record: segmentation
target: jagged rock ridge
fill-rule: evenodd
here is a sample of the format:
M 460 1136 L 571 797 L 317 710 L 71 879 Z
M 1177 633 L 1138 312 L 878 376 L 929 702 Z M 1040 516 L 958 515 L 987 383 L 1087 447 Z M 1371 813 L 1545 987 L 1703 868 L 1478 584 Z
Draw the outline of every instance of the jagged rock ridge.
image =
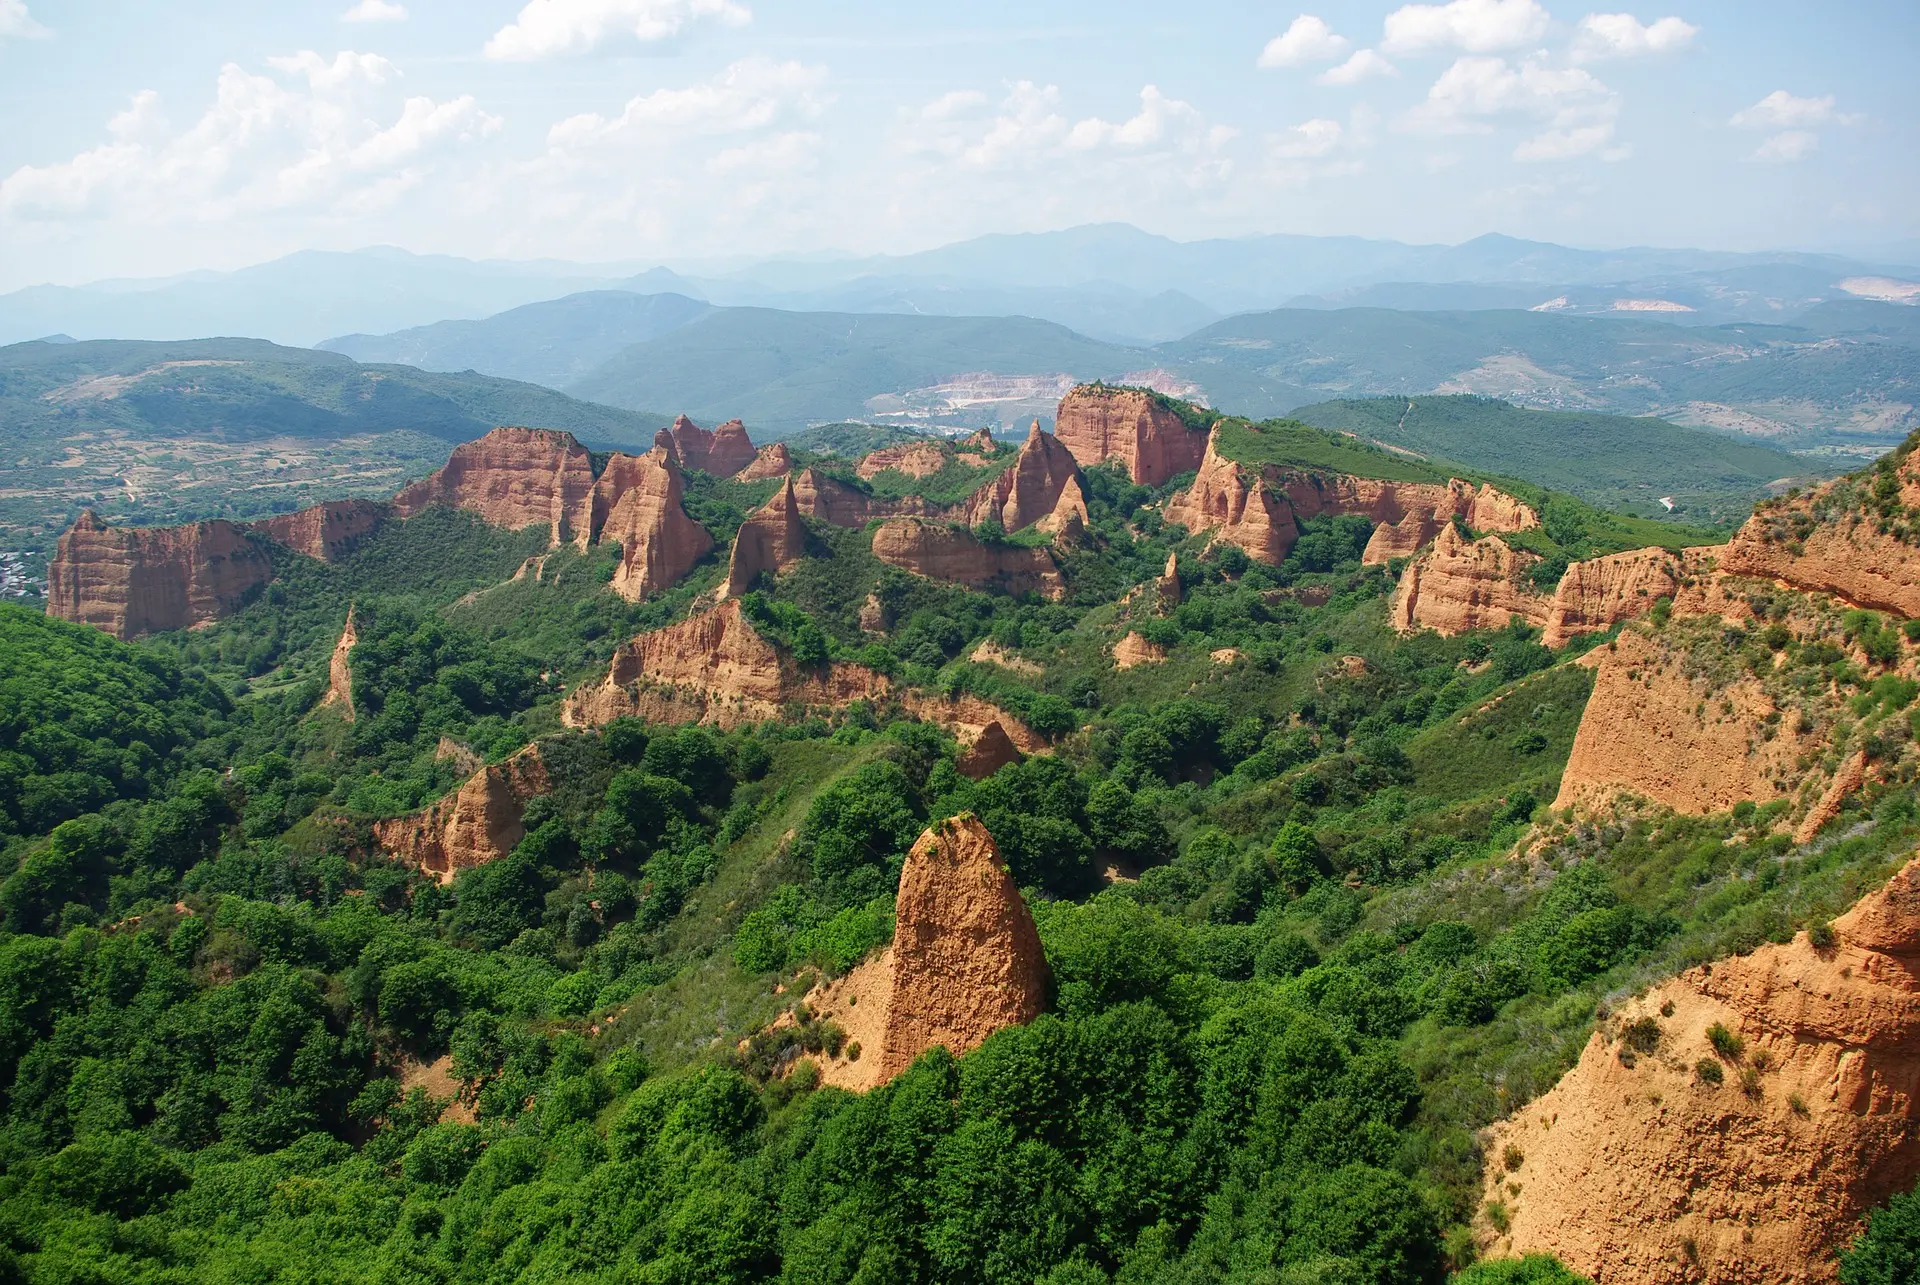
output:
M 496 860 L 510 852 L 525 835 L 522 820 L 527 802 L 552 788 L 548 773 L 536 744 L 527 746 L 502 763 L 482 767 L 455 791 L 421 812 L 374 823 L 374 836 L 391 856 L 435 876 L 443 884 L 451 882 L 460 870 Z

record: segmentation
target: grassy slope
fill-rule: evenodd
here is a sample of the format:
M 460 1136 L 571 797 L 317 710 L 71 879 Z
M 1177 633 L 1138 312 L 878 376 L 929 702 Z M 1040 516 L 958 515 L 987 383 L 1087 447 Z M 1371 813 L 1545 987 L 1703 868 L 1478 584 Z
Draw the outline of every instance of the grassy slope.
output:
M 1659 419 L 1524 409 L 1495 399 L 1466 396 L 1426 397 L 1335 401 L 1302 408 L 1294 417 L 1320 428 L 1351 433 L 1441 459 L 1515 474 L 1608 508 L 1631 504 L 1640 512 L 1657 512 L 1657 496 L 1674 496 L 1682 511 L 1704 510 L 1708 520 L 1734 512 L 1778 479 L 1808 476 L 1810 465 L 1803 457 L 1718 434 L 1680 427 Z

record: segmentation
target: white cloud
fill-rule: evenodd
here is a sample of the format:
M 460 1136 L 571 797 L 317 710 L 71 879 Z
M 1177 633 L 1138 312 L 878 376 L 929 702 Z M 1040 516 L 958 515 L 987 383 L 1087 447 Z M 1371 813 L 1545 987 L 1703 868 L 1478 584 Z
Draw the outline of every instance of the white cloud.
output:
M 1751 160 L 1769 163 L 1790 163 L 1800 161 L 1813 153 L 1818 147 L 1819 137 L 1815 132 L 1803 130 L 1789 130 L 1772 135 L 1765 139 L 1752 154 Z
M 41 38 L 51 35 L 50 31 L 32 18 L 24 0 L 0 0 L 0 39 L 13 38 Z
M 1317 118 L 1292 127 L 1283 134 L 1275 136 L 1269 141 L 1269 156 L 1280 159 L 1301 159 L 1325 157 L 1340 145 L 1344 132 L 1340 122 L 1329 119 Z
M 1350 41 L 1331 30 L 1327 23 L 1317 16 L 1303 14 L 1296 17 L 1285 32 L 1269 41 L 1257 59 L 1257 66 L 1265 69 L 1295 67 L 1307 64 L 1334 61 L 1349 47 Z
M 386 0 L 360 0 L 340 16 L 342 21 L 358 23 L 375 23 L 401 21 L 408 17 L 408 11 L 403 5 Z
M 214 101 L 190 127 L 176 132 L 166 121 L 159 94 L 145 90 L 107 124 L 111 140 L 55 165 L 21 167 L 0 181 L 0 218 L 26 220 L 126 217 L 208 223 L 249 215 L 285 212 L 361 212 L 381 208 L 424 179 L 441 152 L 497 131 L 501 120 L 482 111 L 470 95 L 440 102 L 424 97 L 402 98 L 394 89 L 399 69 L 378 55 L 344 52 L 329 60 L 307 51 L 267 61 L 275 75 L 252 74 L 230 63 L 219 74 Z
M 1457 49 L 1470 53 L 1491 53 L 1524 46 L 1540 39 L 1548 29 L 1549 15 L 1536 0 L 1456 0 L 1442 5 L 1408 4 L 1386 16 L 1382 46 L 1388 53 L 1409 54 Z
M 673 39 L 697 24 L 711 22 L 738 27 L 751 21 L 750 9 L 731 0 L 529 0 L 514 22 L 496 32 L 482 50 L 487 58 L 506 60 L 532 60 L 589 53 L 605 44 L 625 41 L 652 45 Z
M 1333 86 L 1348 86 L 1376 76 L 1392 76 L 1398 74 L 1397 69 L 1374 49 L 1360 49 L 1342 63 L 1323 72 L 1315 78 L 1316 83 Z
M 1610 58 L 1656 55 L 1674 52 L 1691 45 L 1700 28 L 1671 15 L 1644 25 L 1631 13 L 1601 14 L 1586 15 L 1579 24 L 1572 49 L 1574 61 L 1592 61 Z
M 1468 57 L 1458 58 L 1430 88 L 1427 100 L 1406 114 L 1406 125 L 1419 131 L 1442 134 L 1489 133 L 1499 123 L 1544 123 L 1548 128 L 1516 146 L 1514 159 L 1524 161 L 1565 160 L 1605 149 L 1611 141 L 1620 103 L 1611 89 L 1582 68 L 1555 68 L 1539 55 L 1514 65 L 1499 57 Z M 1626 153 L 1615 151 L 1607 158 L 1616 160 Z
M 1784 90 L 1776 90 L 1755 104 L 1734 114 L 1729 121 L 1731 126 L 1761 129 L 1797 129 L 1828 123 L 1851 124 L 1858 118 L 1836 112 L 1834 96 L 1828 95 L 1816 98 L 1795 96 Z
M 549 131 L 548 144 L 555 149 L 644 145 L 677 139 L 754 131 L 794 117 L 815 117 L 824 109 L 824 101 L 817 91 L 826 79 L 826 68 L 755 57 L 735 62 L 709 81 L 682 88 L 664 88 L 628 100 L 620 114 L 611 118 L 589 112 L 559 121 Z

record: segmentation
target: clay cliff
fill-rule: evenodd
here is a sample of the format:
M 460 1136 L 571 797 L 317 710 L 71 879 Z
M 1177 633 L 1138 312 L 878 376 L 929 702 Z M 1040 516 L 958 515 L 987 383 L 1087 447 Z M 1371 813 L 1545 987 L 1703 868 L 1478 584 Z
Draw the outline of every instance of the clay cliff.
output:
M 971 747 L 992 727 L 998 727 L 1001 734 L 1021 755 L 1046 753 L 1049 749 L 1047 740 L 1010 712 L 975 694 L 964 692 L 945 694 L 909 690 L 899 693 L 900 706 L 915 717 L 938 724 L 953 732 L 964 747 Z
M 355 722 L 356 713 L 353 700 L 350 654 L 358 642 L 354 609 L 350 606 L 342 631 L 329 658 L 328 674 L 329 678 L 328 688 L 320 703 L 321 707 L 339 707 L 345 722 Z
M 918 497 L 889 500 L 877 498 L 809 467 L 794 476 L 795 493 L 801 512 L 808 516 L 842 527 L 857 528 L 874 519 L 903 515 L 931 515 L 934 507 Z
M 482 767 L 452 793 L 421 812 L 373 823 L 374 835 L 388 855 L 433 875 L 443 884 L 451 883 L 459 871 L 506 856 L 524 836 L 522 820 L 526 803 L 552 787 L 537 745 L 529 745 L 502 763 Z
M 288 514 L 250 523 L 246 529 L 265 536 L 293 551 L 323 562 L 335 562 L 349 553 L 386 518 L 389 506 L 361 499 L 325 502 Z
M 1551 599 L 1536 590 L 1526 576 L 1529 569 L 1540 560 L 1537 555 L 1512 547 L 1493 534 L 1473 541 L 1465 538 L 1451 522 L 1442 527 L 1430 551 L 1406 565 L 1391 612 L 1392 625 L 1404 633 L 1427 627 L 1448 634 L 1502 627 L 1515 617 L 1537 625 L 1545 622 Z
M 1603 631 L 1619 623 L 1644 617 L 1659 599 L 1675 597 L 1686 578 L 1703 570 L 1703 551 L 1689 550 L 1679 554 L 1661 548 L 1645 548 L 1572 563 L 1558 583 L 1546 619 L 1543 643 L 1556 649 L 1580 634 Z
M 390 503 L 395 515 L 407 519 L 435 504 L 471 510 L 488 524 L 514 530 L 537 524 L 550 528 L 552 545 L 588 542 L 592 529 L 592 498 L 596 482 L 589 453 L 567 432 L 504 426 L 454 448 L 444 468 L 402 490 Z
M 721 598 L 736 597 L 748 591 L 761 574 L 776 575 L 801 560 L 806 551 L 807 533 L 793 481 L 790 475 L 779 491 L 745 520 L 736 537 L 730 556 L 728 579 L 720 594 Z
M 736 476 L 736 480 L 744 483 L 783 476 L 791 472 L 793 468 L 791 453 L 784 442 L 776 442 L 760 448 L 753 461 Z
M 1793 500 L 1760 505 L 1726 548 L 1720 563 L 1727 572 L 1779 580 L 1803 590 L 1831 595 L 1850 605 L 1892 612 L 1908 619 L 1920 617 L 1920 546 L 1901 533 L 1908 521 L 1905 512 L 1920 507 L 1920 464 L 1912 454 L 1900 458 L 1889 476 L 1892 492 L 1885 500 L 1887 507 L 1898 506 L 1899 517 L 1887 517 L 1878 510 L 1882 502 L 1870 493 L 1878 474 L 1867 474 L 1863 480 L 1841 478 Z
M 822 1080 L 831 1085 L 864 1091 L 887 1083 L 937 1044 L 958 1055 L 973 1050 L 999 1029 L 1029 1022 L 1044 1011 L 1048 972 L 1033 920 L 986 827 L 969 812 L 930 826 L 913 846 L 903 864 L 896 899 L 893 945 L 837 981 L 814 988 L 805 1001 L 815 1017 L 839 1024 L 850 1038 L 842 1057 L 821 1057 Z
M 576 689 L 563 704 L 562 721 L 569 726 L 596 726 L 622 716 L 635 716 L 662 723 L 703 723 L 725 728 L 778 718 L 787 706 L 838 708 L 853 700 L 882 697 L 890 690 L 887 678 L 862 666 L 835 662 L 815 669 L 804 669 L 756 630 L 737 600 L 728 600 L 706 612 L 665 628 L 640 635 L 616 649 L 607 675 L 597 684 Z
M 1833 923 L 1836 941 L 1822 950 L 1801 933 L 1791 942 L 1696 968 L 1613 1008 L 1558 1086 L 1492 1130 L 1485 1198 L 1500 1205 L 1510 1228 L 1504 1234 L 1483 1221 L 1482 1238 L 1499 1255 L 1548 1252 L 1605 1285 L 1825 1284 L 1836 1279 L 1834 1254 L 1856 1234 L 1864 1214 L 1920 1178 L 1920 861 L 1915 861 Z M 1706 1031 L 1717 1023 L 1744 1043 L 1734 1056 L 1713 1047 Z M 1718 1083 L 1699 1075 L 1702 1061 L 1721 1069 Z
M 207 623 L 239 610 L 272 575 L 268 552 L 239 526 L 223 519 L 169 528 L 108 527 L 89 509 L 58 540 L 48 571 L 46 612 L 53 617 L 95 626 L 120 639 Z
M 711 431 L 703 429 L 682 414 L 663 433 L 671 443 L 678 463 L 685 468 L 699 469 L 719 478 L 730 478 L 755 462 L 757 452 L 740 420 L 730 420 Z
M 714 546 L 711 535 L 684 512 L 683 485 L 679 469 L 667 451 L 657 448 L 643 456 L 614 455 L 595 487 L 592 508 L 597 520 L 593 530 L 597 540 L 619 542 L 622 550 L 620 563 L 611 582 L 611 589 L 632 602 L 677 582 Z M 605 502 L 604 520 L 598 520 Z
M 1113 458 L 1123 462 L 1133 482 L 1155 487 L 1181 473 L 1199 468 L 1209 439 L 1205 431 L 1191 428 L 1153 394 L 1144 390 L 1083 384 L 1070 391 L 1061 401 L 1056 413 L 1055 436 L 1082 466 L 1089 467 Z
M 1193 485 L 1169 498 L 1164 509 L 1165 520 L 1186 526 L 1191 533 L 1215 532 L 1217 539 L 1239 547 L 1254 559 L 1277 567 L 1298 539 L 1298 529 L 1289 501 L 1270 492 L 1255 475 L 1250 481 L 1240 466 L 1216 451 L 1214 435 L 1210 435 Z
M 926 440 L 908 442 L 882 448 L 860 457 L 855 466 L 855 475 L 863 480 L 870 480 L 883 472 L 893 470 L 915 479 L 927 477 L 940 471 L 949 460 L 948 450 L 937 442 Z
M 980 488 L 960 505 L 954 516 L 971 527 L 996 519 L 1006 531 L 1013 532 L 1054 517 L 1070 487 L 1074 497 L 1066 502 L 1070 510 L 1077 505 L 1081 525 L 1086 521 L 1084 496 L 1078 486 L 1078 467 L 1074 457 L 1053 435 L 1043 433 L 1035 420 L 1011 468 Z M 1056 520 L 1065 522 L 1064 513 Z
M 986 544 L 964 528 L 908 517 L 889 519 L 874 532 L 872 550 L 878 560 L 926 578 L 982 588 L 995 587 L 1016 596 L 1030 591 L 1055 601 L 1065 595 L 1065 583 L 1047 549 L 1007 544 Z

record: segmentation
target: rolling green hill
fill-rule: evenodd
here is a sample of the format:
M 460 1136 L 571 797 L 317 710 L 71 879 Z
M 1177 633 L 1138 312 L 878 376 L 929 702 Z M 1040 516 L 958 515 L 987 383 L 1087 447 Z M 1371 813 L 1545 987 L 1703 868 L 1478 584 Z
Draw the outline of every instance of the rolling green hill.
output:
M 1664 511 L 1657 498 L 1673 497 L 1676 513 L 1710 525 L 1740 518 L 1771 482 L 1825 474 L 1802 456 L 1653 418 L 1525 409 L 1487 397 L 1455 395 L 1334 401 L 1299 408 L 1292 416 L 1307 423 L 1461 464 L 1513 474 L 1540 485 L 1564 490 L 1595 504 L 1655 516 Z
M 702 421 L 738 417 L 772 437 L 824 421 L 860 418 L 872 397 L 923 388 L 959 374 L 977 372 L 1005 375 L 1068 375 L 1081 380 L 1116 376 L 1154 363 L 1150 353 L 1088 339 L 1056 324 L 1020 317 L 980 318 L 785 312 L 757 307 L 719 310 L 650 341 L 627 348 L 591 374 L 568 386 L 570 394 L 614 406 L 669 408 Z
M 276 346 L 261 340 L 223 338 L 180 342 L 106 341 L 71 343 L 32 342 L 0 348 L 0 419 L 6 426 L 8 484 L 0 505 L 0 542 L 9 548 L 44 549 L 84 505 L 96 505 L 110 521 L 167 522 L 214 516 L 255 517 L 345 495 L 382 496 L 444 462 L 449 444 L 469 440 L 503 423 L 565 429 L 592 445 L 644 449 L 667 417 L 582 402 L 546 388 L 473 374 L 434 374 L 403 366 L 364 366 L 336 354 Z

